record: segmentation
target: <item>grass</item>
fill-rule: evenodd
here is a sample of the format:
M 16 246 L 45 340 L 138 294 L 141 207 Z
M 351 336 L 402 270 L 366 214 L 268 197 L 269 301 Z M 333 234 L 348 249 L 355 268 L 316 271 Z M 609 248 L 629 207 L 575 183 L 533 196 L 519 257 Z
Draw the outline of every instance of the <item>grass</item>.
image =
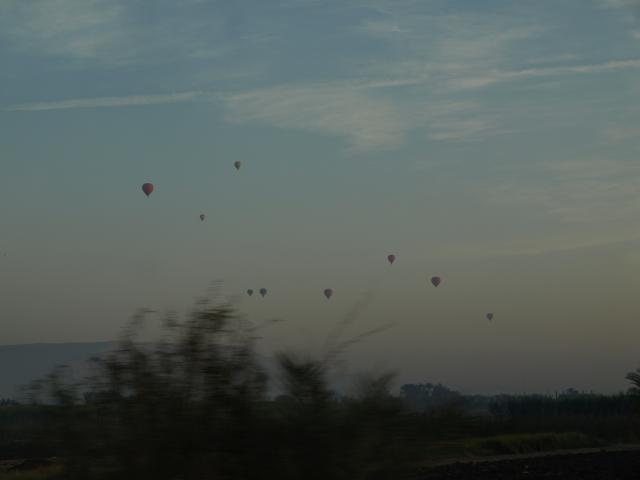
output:
M 465 449 L 470 453 L 478 455 L 513 454 L 521 454 L 550 451 L 558 450 L 600 447 L 606 444 L 599 439 L 577 432 L 565 432 L 557 433 L 553 432 L 551 433 L 519 434 L 500 435 L 486 438 L 472 439 L 466 441 Z
M 510 434 L 476 438 L 462 438 L 444 442 L 437 442 L 426 447 L 423 452 L 423 457 L 434 462 L 446 461 L 452 459 L 482 457 L 497 455 L 525 454 L 552 451 L 586 448 L 593 448 L 605 446 L 606 442 L 594 437 L 577 432 L 548 432 L 550 433 Z
M 0 480 L 40 480 L 57 479 L 62 472 L 62 466 L 58 465 L 53 466 L 41 467 L 31 470 L 0 473 Z

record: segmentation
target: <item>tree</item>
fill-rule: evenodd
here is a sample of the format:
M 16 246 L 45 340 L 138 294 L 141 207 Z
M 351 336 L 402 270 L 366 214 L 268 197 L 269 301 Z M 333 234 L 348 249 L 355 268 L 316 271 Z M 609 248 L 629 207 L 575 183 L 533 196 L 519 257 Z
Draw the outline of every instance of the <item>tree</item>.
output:
M 425 383 L 427 384 L 406 384 L 401 386 L 400 390 L 401 396 L 410 408 L 420 411 L 426 411 L 431 410 L 455 403 L 461 401 L 461 395 L 457 392 L 452 390 L 441 384 Z
M 640 395 L 640 369 L 636 369 L 636 371 L 628 373 L 625 378 L 631 382 L 633 386 L 629 389 L 629 393 L 636 394 Z

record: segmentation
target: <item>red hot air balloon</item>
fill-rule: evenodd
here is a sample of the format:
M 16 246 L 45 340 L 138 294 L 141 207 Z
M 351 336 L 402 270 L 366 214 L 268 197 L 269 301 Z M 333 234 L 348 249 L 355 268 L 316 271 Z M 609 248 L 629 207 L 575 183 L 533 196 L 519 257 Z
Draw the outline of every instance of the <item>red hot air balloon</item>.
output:
M 239 170 L 241 166 L 241 162 L 239 161 L 235 161 L 234 164 L 234 168 L 235 166 L 236 170 Z
M 328 288 L 324 290 L 324 294 L 327 299 L 330 299 L 333 294 L 333 290 L 330 288 Z
M 200 214 L 199 217 L 201 221 L 204 221 L 206 217 L 206 215 L 204 214 Z
M 248 289 L 246 293 L 250 296 L 252 296 L 253 292 L 253 289 Z
M 487 312 L 486 317 L 490 322 L 493 319 L 494 315 L 493 313 L 488 313 Z
M 267 293 L 267 289 L 265 288 L 261 288 L 259 291 L 260 294 L 263 298 Z
M 396 256 L 392 254 L 391 254 L 387 256 L 387 259 L 390 264 L 393 264 L 396 258 Z
M 438 287 L 441 282 L 441 278 L 439 276 L 435 276 L 431 278 L 431 283 L 436 287 Z
M 142 185 L 142 189 L 148 198 L 150 195 L 154 190 L 154 185 L 151 183 L 145 183 Z

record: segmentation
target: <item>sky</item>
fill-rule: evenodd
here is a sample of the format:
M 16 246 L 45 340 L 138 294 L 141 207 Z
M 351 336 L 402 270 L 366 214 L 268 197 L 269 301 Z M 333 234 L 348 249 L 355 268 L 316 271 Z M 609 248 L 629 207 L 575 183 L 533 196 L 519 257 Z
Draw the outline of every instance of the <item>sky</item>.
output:
M 364 294 L 370 299 L 343 338 L 383 326 L 389 328 L 349 348 L 344 372 L 397 370 L 399 382 L 440 382 L 466 392 L 550 392 L 567 388 L 612 392 L 626 389 L 625 374 L 640 366 L 640 225 L 640 0 L 241 0 L 232 2 L 209 0 L 0 0 L 0 344 L 109 340 L 115 337 L 138 308 L 183 312 L 215 282 L 250 320 L 282 319 L 264 332 L 259 348 L 265 354 L 287 348 L 320 355 L 327 338 Z M 266 298 L 242 295 L 247 288 L 270 290 Z M 146 181 L 156 185 L 149 199 L 140 189 Z M 437 290 L 427 281 L 435 274 L 444 278 Z M 330 286 L 335 294 L 328 302 L 321 293 Z M 398 257 L 392 266 L 385 261 L 390 252 Z

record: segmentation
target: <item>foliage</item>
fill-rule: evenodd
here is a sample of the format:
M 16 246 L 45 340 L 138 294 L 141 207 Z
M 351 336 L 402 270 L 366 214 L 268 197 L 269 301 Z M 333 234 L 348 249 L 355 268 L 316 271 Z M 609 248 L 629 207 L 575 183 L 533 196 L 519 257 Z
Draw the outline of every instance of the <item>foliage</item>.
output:
M 267 478 L 294 479 L 303 478 L 334 479 L 380 478 L 393 465 L 381 464 L 380 458 L 393 459 L 393 455 L 379 455 L 391 447 L 384 432 L 388 421 L 400 410 L 400 405 L 389 393 L 390 374 L 362 380 L 357 398 L 338 400 L 328 387 L 328 362 L 282 353 L 277 356 L 285 394 L 272 403 L 265 396 L 267 377 L 256 361 L 251 328 L 242 322 L 228 305 L 213 306 L 203 301 L 184 323 L 172 317 L 166 320 L 163 338 L 155 344 L 141 341 L 138 334 L 145 315 L 139 315 L 111 352 L 94 360 L 96 373 L 84 384 L 73 384 L 60 369 L 40 383 L 40 397 L 45 393 L 54 404 L 55 413 L 48 426 L 59 431 L 59 452 L 65 457 L 70 477 L 87 479 L 134 478 L 158 480 L 216 478 L 250 479 Z
M 461 405 L 462 399 L 462 395 L 440 384 L 435 385 L 430 383 L 424 384 L 406 384 L 401 386 L 400 393 L 405 402 L 406 406 L 412 410 L 423 412 L 440 408 Z
M 640 369 L 637 369 L 633 372 L 631 372 L 626 375 L 626 379 L 630 381 L 631 382 L 633 386 L 629 389 L 629 393 L 633 394 L 640 395 Z
M 147 312 L 141 312 L 109 353 L 94 360 L 94 374 L 84 382 L 75 382 L 66 368 L 56 368 L 48 377 L 31 385 L 31 405 L 0 404 L 0 453 L 15 457 L 19 451 L 31 457 L 58 456 L 65 459 L 64 478 L 105 479 L 131 478 L 161 480 L 222 479 L 373 479 L 396 478 L 408 466 L 427 455 L 445 455 L 515 453 L 598 445 L 603 442 L 638 441 L 640 437 L 639 395 L 632 389 L 629 394 L 601 395 L 582 393 L 570 389 L 557 396 L 529 395 L 467 396 L 439 384 L 404 384 L 397 398 L 390 393 L 394 374 L 358 376 L 351 395 L 339 398 L 329 387 L 328 374 L 348 346 L 382 329 L 376 328 L 348 340 L 340 340 L 342 332 L 351 324 L 362 305 L 351 311 L 328 340 L 325 355 L 317 359 L 283 352 L 275 355 L 284 394 L 272 401 L 265 396 L 269 379 L 256 359 L 254 329 L 228 305 L 200 302 L 184 322 L 170 315 L 164 323 L 163 337 L 154 343 L 141 340 L 140 333 Z M 626 377 L 639 388 L 640 370 Z

